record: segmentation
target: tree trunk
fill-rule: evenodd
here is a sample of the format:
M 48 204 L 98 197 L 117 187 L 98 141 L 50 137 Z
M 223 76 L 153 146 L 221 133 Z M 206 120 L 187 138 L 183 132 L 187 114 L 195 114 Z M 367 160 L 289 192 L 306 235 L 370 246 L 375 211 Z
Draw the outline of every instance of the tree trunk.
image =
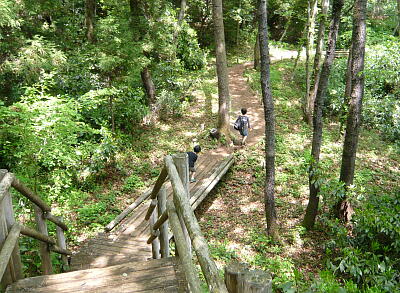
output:
M 87 40 L 91 43 L 95 42 L 94 30 L 95 16 L 96 4 L 96 0 L 85 0 L 85 16 L 86 34 Z
M 311 105 L 310 98 L 311 77 L 310 64 L 311 55 L 313 50 L 314 45 L 315 25 L 315 21 L 317 10 L 317 0 L 308 0 L 308 13 L 307 28 L 306 51 L 306 60 L 305 64 L 306 74 L 306 93 L 304 97 L 303 108 L 303 116 L 305 121 L 307 121 L 307 118 L 312 107 Z
M 400 0 L 397 0 L 397 24 L 395 29 L 394 30 L 394 36 L 400 36 Z
M 258 31 L 257 29 L 256 39 L 254 47 L 254 62 L 253 67 L 254 69 L 258 69 L 260 64 L 260 52 L 259 35 Z
M 279 237 L 277 229 L 277 217 L 274 196 L 275 172 L 275 127 L 274 104 L 270 87 L 270 63 L 268 41 L 267 14 L 267 0 L 261 0 L 259 3 L 259 29 L 261 65 L 261 85 L 264 108 L 265 130 L 265 152 L 266 170 L 265 193 L 265 204 L 267 228 L 267 234 L 275 240 Z
M 181 0 L 179 15 L 178 14 L 177 31 L 176 29 L 173 35 L 173 43 L 176 44 L 176 40 L 178 36 L 181 25 L 183 21 L 186 9 L 186 0 Z M 176 51 L 175 49 L 174 51 Z
M 366 37 L 366 12 L 367 0 L 356 0 L 355 4 L 353 22 L 352 45 L 352 50 L 351 54 L 352 58 L 351 65 L 351 91 L 348 115 L 347 119 L 345 139 L 343 149 L 341 170 L 340 177 L 340 181 L 344 182 L 346 187 L 350 186 L 353 183 L 354 175 L 356 154 L 358 143 L 359 132 L 361 123 L 362 103 L 364 92 L 364 64 Z M 346 200 L 346 194 L 337 205 L 339 217 L 348 221 L 352 213 L 351 207 L 349 203 L 344 204 Z
M 342 105 L 340 109 L 338 117 L 339 117 L 339 124 L 340 124 L 338 136 L 338 140 L 342 137 L 342 133 L 344 122 L 344 115 L 345 115 L 351 94 L 352 77 L 351 73 L 352 63 L 352 48 L 350 47 L 348 56 L 346 74 L 346 84 L 345 89 L 344 100 Z
M 146 67 L 143 68 L 141 72 L 141 77 L 146 93 L 148 101 L 148 104 L 151 105 L 155 103 L 156 101 L 156 93 L 154 84 L 152 80 L 151 74 L 149 69 L 147 65 Z
M 322 67 L 314 108 L 313 123 L 312 156 L 312 160 L 309 175 L 309 183 L 310 189 L 309 202 L 306 211 L 305 217 L 303 221 L 303 226 L 308 229 L 312 228 L 314 224 L 318 209 L 318 199 L 319 187 L 316 175 L 320 172 L 317 172 L 318 165 L 322 140 L 322 131 L 323 125 L 322 116 L 323 106 L 329 79 L 330 72 L 334 57 L 336 42 L 339 26 L 342 8 L 343 8 L 344 0 L 334 0 L 332 8 L 332 22 L 330 28 L 328 39 L 328 45 L 324 63 Z
M 327 19 L 327 15 L 329 8 L 329 0 L 321 0 L 321 9 L 319 25 L 317 41 L 317 45 L 314 60 L 313 71 L 312 78 L 313 82 L 311 85 L 308 101 L 309 105 L 308 110 L 306 114 L 306 122 L 310 125 L 312 124 L 312 120 L 314 109 L 314 104 L 320 76 L 320 65 L 323 47 L 324 47 L 325 25 Z
M 225 44 L 224 30 L 223 17 L 222 0 L 213 0 L 213 11 L 214 29 L 214 33 L 216 45 L 216 62 L 218 82 L 219 105 L 218 116 L 218 130 L 225 135 L 226 140 L 230 140 L 229 117 L 230 106 L 229 87 L 228 71 L 227 66 Z

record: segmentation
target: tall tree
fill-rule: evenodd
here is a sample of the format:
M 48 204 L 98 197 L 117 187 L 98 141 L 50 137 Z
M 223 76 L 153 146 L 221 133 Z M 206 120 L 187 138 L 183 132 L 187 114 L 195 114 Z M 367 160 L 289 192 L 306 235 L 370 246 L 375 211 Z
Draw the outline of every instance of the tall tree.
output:
M 367 0 L 356 0 L 354 8 L 352 40 L 351 65 L 351 79 L 348 117 L 347 115 L 346 131 L 343 149 L 341 170 L 340 175 L 340 181 L 344 182 L 346 190 L 353 182 L 355 167 L 356 154 L 358 143 L 359 132 L 361 123 L 362 101 L 364 94 L 364 63 L 365 55 L 366 33 L 366 14 Z M 352 210 L 350 204 L 346 199 L 346 193 L 336 206 L 339 217 L 348 221 L 351 216 Z
M 396 36 L 400 36 L 400 0 L 397 0 L 397 24 L 394 30 L 394 35 Z
M 267 13 L 267 0 L 259 0 L 259 36 L 261 67 L 261 85 L 264 107 L 265 129 L 265 150 L 266 172 L 265 190 L 264 191 L 265 205 L 267 228 L 267 234 L 276 239 L 278 238 L 277 223 L 277 218 L 274 195 L 275 177 L 275 127 L 274 104 L 270 87 L 270 62 L 268 42 Z
M 227 65 L 226 56 L 225 41 L 224 30 L 223 15 L 222 0 L 213 0 L 213 12 L 214 30 L 214 34 L 216 45 L 216 62 L 218 82 L 219 105 L 218 116 L 218 128 L 219 132 L 225 135 L 226 139 L 230 140 L 229 117 L 230 105 L 229 86 L 229 82 Z
M 142 20 L 144 19 L 143 4 L 140 0 L 130 0 L 129 5 L 130 3 L 130 22 L 134 41 L 138 42 L 142 41 L 144 34 L 145 36 L 146 30 Z M 151 105 L 155 103 L 156 99 L 156 90 L 152 78 L 150 70 L 149 65 L 145 65 L 141 71 L 141 77 L 144 89 L 145 89 L 148 104 Z M 145 56 L 149 54 L 149 52 L 143 52 Z
M 312 124 L 312 120 L 314 109 L 314 104 L 319 82 L 320 72 L 321 64 L 320 66 L 322 53 L 324 47 L 325 25 L 327 19 L 327 15 L 329 8 L 329 0 L 321 0 L 321 8 L 319 16 L 319 23 L 318 34 L 316 44 L 316 48 L 314 60 L 312 78 L 312 82 L 307 103 L 308 103 L 306 110 L 306 121 L 308 124 Z
M 305 64 L 306 74 L 306 91 L 303 103 L 303 116 L 306 121 L 310 111 L 311 112 L 310 94 L 311 80 L 311 72 L 310 68 L 311 60 L 310 62 L 312 51 L 314 46 L 315 26 L 315 20 L 317 12 L 317 0 L 308 0 L 307 15 L 307 27 L 306 50 L 306 60 Z
M 328 84 L 330 72 L 334 57 L 337 37 L 341 15 L 341 12 L 344 4 L 344 0 L 334 0 L 332 6 L 332 20 L 329 33 L 327 51 L 322 68 L 314 107 L 313 124 L 313 130 L 312 149 L 311 153 L 312 157 L 309 174 L 309 187 L 310 189 L 309 200 L 303 222 L 303 226 L 309 229 L 313 227 L 318 209 L 319 199 L 318 195 L 320 186 L 319 187 L 318 172 L 318 166 L 322 141 L 322 131 L 323 127 L 322 112 Z
M 86 34 L 87 40 L 92 43 L 95 41 L 94 27 L 95 21 L 96 1 L 97 0 L 85 0 L 85 16 Z

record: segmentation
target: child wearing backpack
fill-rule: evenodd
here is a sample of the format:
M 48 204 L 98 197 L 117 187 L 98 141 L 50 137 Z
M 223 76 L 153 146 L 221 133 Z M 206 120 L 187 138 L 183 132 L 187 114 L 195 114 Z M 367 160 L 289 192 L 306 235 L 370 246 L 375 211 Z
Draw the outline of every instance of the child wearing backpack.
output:
M 201 147 L 198 145 L 196 145 L 193 150 L 193 152 L 187 152 L 188 156 L 189 172 L 190 182 L 196 182 L 194 175 L 196 171 L 195 167 L 195 163 L 197 160 L 198 156 L 197 154 L 201 151 Z
M 249 117 L 245 114 L 247 114 L 247 109 L 242 107 L 241 112 L 242 115 L 239 115 L 235 123 L 235 129 L 239 130 L 240 134 L 242 137 L 242 139 L 241 144 L 244 145 L 246 144 L 246 140 L 248 136 L 249 129 L 251 129 L 250 124 Z

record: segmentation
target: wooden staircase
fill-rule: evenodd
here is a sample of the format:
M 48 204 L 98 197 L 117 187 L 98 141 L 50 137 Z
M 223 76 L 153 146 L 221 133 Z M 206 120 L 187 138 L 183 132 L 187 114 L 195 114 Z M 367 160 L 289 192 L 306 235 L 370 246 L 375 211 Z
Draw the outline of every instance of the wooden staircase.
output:
M 208 285 L 211 292 L 226 292 L 215 265 L 209 254 L 205 240 L 201 234 L 193 211 L 213 188 L 233 163 L 233 155 L 212 154 L 199 162 L 200 171 L 197 175 L 198 182 L 189 188 L 187 157 L 185 153 L 178 161 L 179 174 L 171 157 L 167 156 L 165 166 L 152 190 L 141 197 L 141 204 L 135 204 L 135 214 L 132 208 L 105 230 L 110 233 L 100 233 L 93 239 L 88 240 L 77 253 L 71 256 L 68 272 L 55 275 L 51 275 L 51 264 L 48 264 L 49 269 L 45 275 L 22 279 L 22 273 L 18 275 L 12 272 L 22 270 L 16 266 L 20 260 L 15 263 L 13 253 L 18 251 L 18 238 L 19 234 L 35 238 L 41 241 L 43 247 L 42 262 L 46 259 L 50 260 L 50 250 L 65 255 L 72 255 L 63 242 L 49 238 L 46 225 L 37 225 L 43 227 L 38 233 L 15 222 L 1 219 L 2 210 L 11 209 L 11 196 L 8 188 L 13 187 L 39 206 L 36 219 L 53 221 L 57 226 L 57 237 L 64 239 L 61 229 L 68 229 L 57 217 L 51 215 L 49 206 L 42 202 L 38 196 L 24 186 L 10 173 L 4 172 L 0 178 L 0 192 L 7 200 L 3 202 L 0 196 L 0 224 L 4 221 L 4 233 L 0 235 L 0 252 L 5 259 L 0 259 L 0 279 L 3 274 L 2 286 L 7 285 L 5 293 L 24 292 L 60 293 L 75 292 L 115 292 L 119 293 L 130 292 L 190 292 L 201 292 L 200 283 L 196 269 L 192 261 L 192 254 L 188 245 L 189 236 L 198 239 L 193 244 Z M 179 256 L 171 257 L 163 248 L 167 247 L 172 235 L 174 235 L 176 248 Z M 172 234 L 168 233 L 168 227 L 161 233 L 161 225 L 171 217 L 175 220 L 171 224 Z M 164 201 L 168 201 L 169 208 L 164 205 L 163 210 L 156 209 L 160 194 L 164 194 Z M 185 223 L 179 223 L 178 216 L 182 218 Z M 149 197 L 151 201 L 144 202 Z M 156 247 L 155 242 L 160 243 Z

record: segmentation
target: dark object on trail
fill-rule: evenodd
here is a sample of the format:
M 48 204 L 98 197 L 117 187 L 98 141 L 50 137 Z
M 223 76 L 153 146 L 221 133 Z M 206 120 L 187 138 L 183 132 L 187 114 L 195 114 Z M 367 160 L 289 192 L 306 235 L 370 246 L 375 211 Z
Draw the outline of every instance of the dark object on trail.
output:
M 212 128 L 210 131 L 210 134 L 211 138 L 218 139 L 220 138 L 220 133 L 216 128 Z

